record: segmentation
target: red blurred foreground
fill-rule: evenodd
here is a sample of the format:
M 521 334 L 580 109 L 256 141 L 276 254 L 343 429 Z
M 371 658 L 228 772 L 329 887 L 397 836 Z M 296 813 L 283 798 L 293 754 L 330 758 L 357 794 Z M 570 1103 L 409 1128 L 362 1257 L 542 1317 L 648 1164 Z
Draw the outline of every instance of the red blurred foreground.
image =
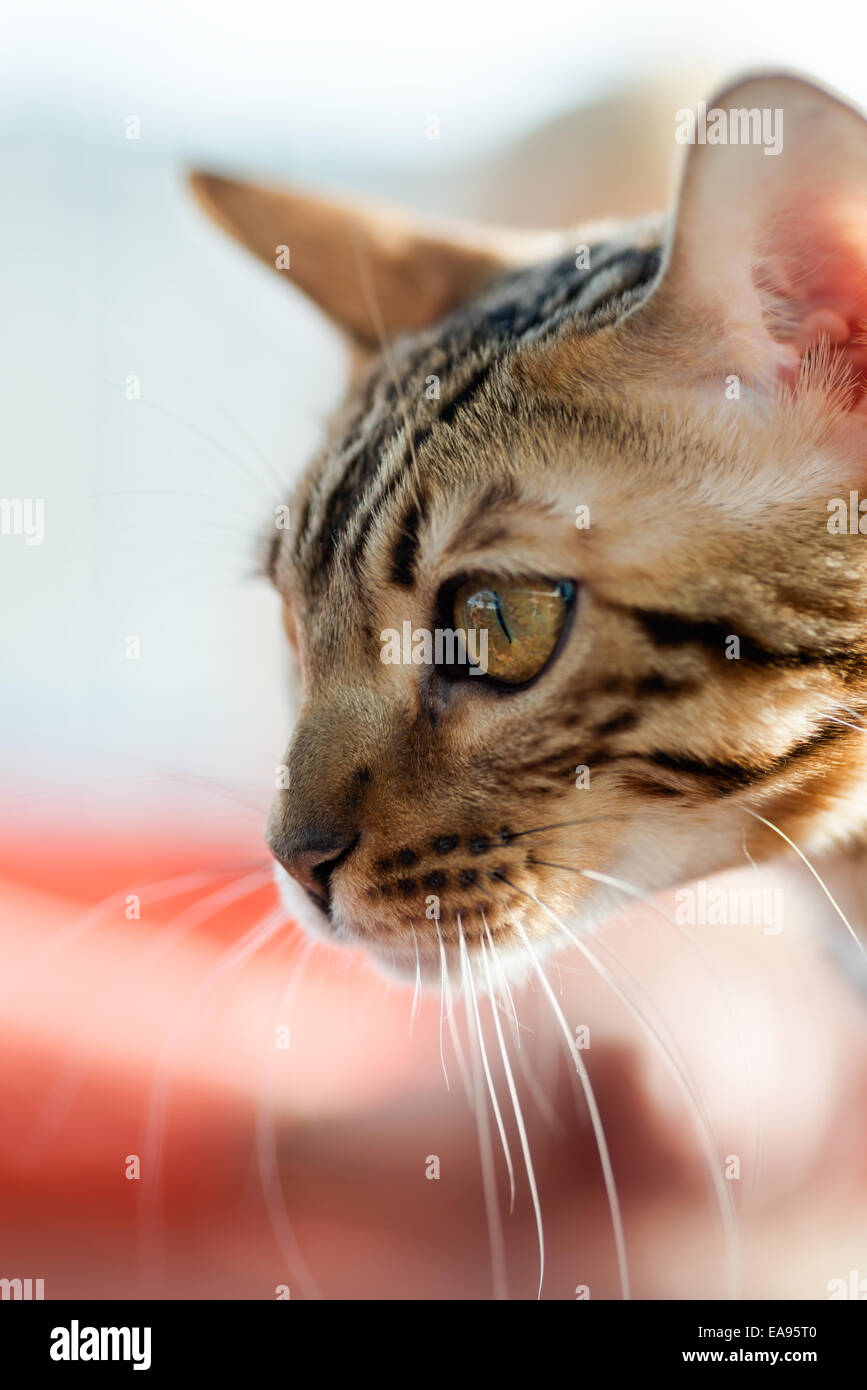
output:
M 0 854 L 0 1036 L 5 1064 L 0 1081 L 0 1277 L 43 1278 L 47 1298 L 272 1298 L 282 1284 L 295 1296 L 362 1297 L 535 1297 L 538 1274 L 536 1228 L 501 1064 L 491 1062 L 515 1162 L 517 1199 L 511 1217 L 502 1154 L 491 1128 L 504 1234 L 493 1238 L 495 1281 L 479 1166 L 479 1138 L 446 1031 L 447 1088 L 440 1059 L 440 1001 L 428 994 L 411 1030 L 412 992 L 377 978 L 362 961 L 308 943 L 281 917 L 258 837 L 237 826 L 223 843 L 193 844 L 171 829 L 146 841 L 85 827 L 76 839 L 67 823 L 24 831 L 7 824 Z M 716 939 L 693 956 L 643 909 L 604 932 L 688 1058 L 723 1151 L 739 1155 L 744 1173 L 731 1190 L 739 1212 L 743 1291 L 753 1295 L 827 1297 L 829 1280 L 867 1269 L 867 1073 L 863 1007 L 854 992 L 803 941 Z M 723 1297 L 727 1274 L 720 1220 L 693 1120 L 658 1053 L 589 968 L 570 957 L 551 977 L 571 1018 L 590 1025 L 594 1043 L 587 1055 L 619 1184 L 633 1293 L 643 1297 Z M 526 1045 L 509 1048 L 529 1130 L 548 1243 L 545 1295 L 569 1299 L 584 1284 L 595 1298 L 621 1295 L 611 1225 L 592 1132 L 538 989 L 517 997 Z M 440 1160 L 440 1180 L 426 1178 L 431 1154 Z

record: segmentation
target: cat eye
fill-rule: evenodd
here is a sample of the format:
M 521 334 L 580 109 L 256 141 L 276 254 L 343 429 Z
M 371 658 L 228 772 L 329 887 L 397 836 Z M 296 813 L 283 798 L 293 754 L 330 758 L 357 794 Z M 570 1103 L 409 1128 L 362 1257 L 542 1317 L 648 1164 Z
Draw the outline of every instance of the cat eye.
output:
M 470 667 L 496 681 L 512 686 L 523 685 L 539 674 L 548 663 L 560 639 L 575 593 L 575 586 L 572 582 L 531 579 L 506 579 L 483 573 L 466 581 L 453 591 L 451 617 L 455 627 L 467 633 L 468 662 Z

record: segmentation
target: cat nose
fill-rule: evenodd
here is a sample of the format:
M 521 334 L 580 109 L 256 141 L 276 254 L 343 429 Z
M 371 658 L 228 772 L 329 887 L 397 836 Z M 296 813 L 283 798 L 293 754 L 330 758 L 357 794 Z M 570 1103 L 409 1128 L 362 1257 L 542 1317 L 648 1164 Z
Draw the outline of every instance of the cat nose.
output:
M 328 912 L 330 905 L 330 880 L 335 869 L 351 852 L 358 840 L 358 835 L 343 835 L 324 838 L 303 833 L 292 837 L 268 836 L 268 844 L 274 857 L 289 874 L 298 881 L 321 910 Z

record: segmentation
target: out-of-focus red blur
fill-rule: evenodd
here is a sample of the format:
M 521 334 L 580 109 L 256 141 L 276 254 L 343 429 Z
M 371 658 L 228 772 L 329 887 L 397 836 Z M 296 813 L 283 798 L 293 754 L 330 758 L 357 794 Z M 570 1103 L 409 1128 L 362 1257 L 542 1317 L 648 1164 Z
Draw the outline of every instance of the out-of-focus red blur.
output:
M 34 1269 L 51 1297 L 263 1297 L 289 1276 L 276 1247 L 257 1171 L 257 1111 L 278 1127 L 364 1107 L 401 1082 L 411 1064 L 408 1048 L 388 1045 L 388 1019 L 406 1026 L 406 1006 L 356 963 L 350 973 L 321 946 L 314 954 L 279 910 L 268 863 L 256 842 L 242 825 L 228 844 L 189 845 L 175 832 L 142 844 L 113 836 L 110 828 L 77 836 L 66 825 L 45 827 L 39 839 L 5 826 L 0 857 L 0 956 L 0 1036 L 5 1063 L 1 1078 L 0 1213 L 4 1274 Z M 304 985 L 293 1005 L 288 1049 L 275 1046 L 293 970 Z M 376 1029 L 347 1038 L 347 1021 L 371 1007 Z M 143 1165 L 140 1179 L 126 1177 L 135 1154 Z M 264 943 L 247 958 L 244 933 Z M 315 1038 L 306 1018 L 315 1009 Z
M 43 1278 L 47 1297 L 273 1298 L 284 1284 L 294 1297 L 535 1297 L 539 1266 L 535 1220 L 490 1013 L 484 1035 L 516 1171 L 514 1215 L 497 1134 L 482 1087 L 503 1228 L 491 1237 L 480 1174 L 477 1112 L 467 1101 L 448 1028 L 440 1042 L 440 998 L 427 991 L 413 1020 L 413 990 L 381 979 L 358 957 L 311 943 L 282 915 L 258 835 L 243 823 L 203 845 L 172 824 L 143 838 L 104 824 L 71 829 L 64 825 L 5 825 L 0 856 L 0 1042 L 2 1277 Z M 644 906 L 599 934 L 599 957 L 628 971 L 630 994 L 671 1032 L 716 1134 L 721 1162 L 736 1155 L 740 1175 L 729 1184 L 737 1214 L 741 1291 L 755 1295 L 827 1297 L 828 1282 L 867 1265 L 867 1147 L 864 1022 L 861 1000 L 809 942 L 732 930 L 691 948 Z M 695 1116 L 660 1049 L 585 962 L 571 954 L 548 972 L 571 1026 L 586 1024 L 593 1036 L 588 1058 L 620 1193 L 633 1294 L 645 1297 L 721 1297 L 730 1277 L 721 1220 Z M 566 1298 L 588 1285 L 594 1298 L 621 1294 L 608 1205 L 588 1113 L 541 991 L 528 987 L 514 995 L 522 1030 L 501 1017 L 530 1139 L 548 1247 L 545 1295 Z M 428 1178 L 430 1156 L 438 1158 L 440 1178 Z

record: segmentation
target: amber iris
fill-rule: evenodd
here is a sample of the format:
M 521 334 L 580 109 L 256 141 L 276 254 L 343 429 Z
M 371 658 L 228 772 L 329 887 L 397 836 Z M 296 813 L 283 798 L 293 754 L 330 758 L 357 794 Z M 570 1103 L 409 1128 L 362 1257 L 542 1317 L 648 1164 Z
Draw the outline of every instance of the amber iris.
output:
M 490 678 L 512 685 L 524 684 L 538 674 L 549 661 L 561 634 L 574 593 L 574 586 L 570 582 L 529 579 L 504 579 L 483 573 L 466 581 L 455 592 L 453 598 L 453 619 L 455 626 L 468 632 L 473 629 L 487 632 L 487 674 Z M 481 654 L 485 650 L 476 640 L 474 651 Z M 485 665 L 480 654 L 478 664 Z

